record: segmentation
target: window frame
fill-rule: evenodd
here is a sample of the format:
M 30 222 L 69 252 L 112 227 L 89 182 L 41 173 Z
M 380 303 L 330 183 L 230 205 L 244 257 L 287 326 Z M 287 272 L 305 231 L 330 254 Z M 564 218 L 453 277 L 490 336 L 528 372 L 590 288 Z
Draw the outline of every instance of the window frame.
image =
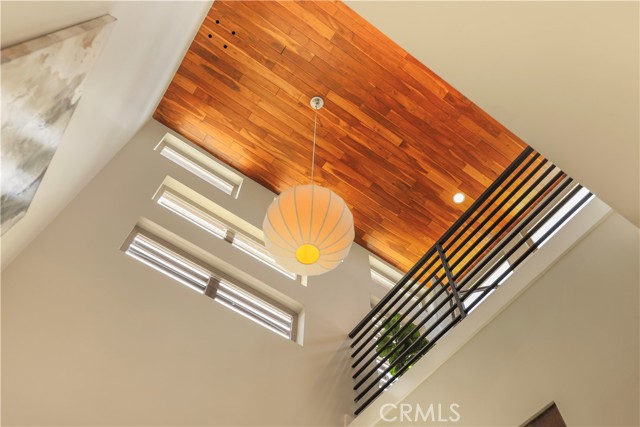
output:
M 225 306 L 215 297 L 222 281 L 226 282 L 245 292 L 262 303 L 277 311 L 281 312 L 291 317 L 289 335 L 277 332 L 272 328 L 266 326 L 260 321 L 248 315 L 243 315 L 255 323 L 276 334 L 292 341 L 298 343 L 298 328 L 300 313 L 280 302 L 266 295 L 243 281 L 224 272 L 215 266 L 196 257 L 167 240 L 137 224 L 132 230 L 124 241 L 121 247 L 122 252 L 149 267 L 167 276 L 200 294 L 204 295 Z M 139 235 L 145 238 L 191 264 L 208 273 L 209 277 L 204 288 L 199 289 L 180 280 L 173 275 L 169 273 L 170 269 L 163 268 L 162 264 L 153 265 L 130 253 L 130 249 Z
M 195 145 L 187 142 L 175 136 L 167 132 L 153 150 L 168 160 L 221 191 L 235 199 L 238 198 L 244 179 L 238 174 L 216 160 L 210 153 Z M 229 191 L 225 191 L 224 186 L 230 187 Z M 172 151 L 174 154 L 167 154 Z
M 243 227 L 241 218 L 173 178 L 168 176 L 159 187 L 152 199 L 155 203 L 174 214 L 186 220 L 211 234 L 215 237 L 223 240 L 252 258 L 276 271 L 289 279 L 301 284 L 306 285 L 303 277 L 288 271 L 277 264 L 269 254 L 262 239 L 257 236 L 247 227 Z M 178 199 L 207 216 L 212 218 L 213 222 L 221 224 L 225 227 L 224 233 L 217 233 L 182 214 L 161 203 L 166 193 Z M 217 213 L 195 200 L 196 198 L 205 200 L 218 210 L 224 212 L 224 216 Z M 194 193 L 196 197 L 188 196 L 184 190 Z M 256 253 L 252 253 L 250 246 L 254 246 Z

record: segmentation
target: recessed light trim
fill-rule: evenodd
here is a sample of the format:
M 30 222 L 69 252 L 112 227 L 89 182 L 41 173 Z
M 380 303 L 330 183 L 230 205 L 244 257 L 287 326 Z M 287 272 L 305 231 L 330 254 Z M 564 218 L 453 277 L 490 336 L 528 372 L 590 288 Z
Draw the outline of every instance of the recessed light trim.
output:
M 463 203 L 466 198 L 466 197 L 463 193 L 459 192 L 458 192 L 454 194 L 452 200 L 453 198 L 454 203 L 459 204 Z

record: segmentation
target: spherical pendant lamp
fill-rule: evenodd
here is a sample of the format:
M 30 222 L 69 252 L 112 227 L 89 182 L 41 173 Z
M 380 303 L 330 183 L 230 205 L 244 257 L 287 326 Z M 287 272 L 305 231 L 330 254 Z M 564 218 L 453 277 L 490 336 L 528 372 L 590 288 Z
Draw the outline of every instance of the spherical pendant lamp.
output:
M 263 228 L 266 248 L 277 263 L 285 269 L 302 276 L 310 276 L 322 274 L 336 268 L 348 254 L 354 238 L 353 216 L 343 199 L 330 190 L 313 184 L 317 116 L 317 112 L 323 105 L 323 100 L 315 96 L 311 101 L 311 106 L 316 112 L 314 123 L 314 135 L 311 174 L 311 184 L 296 186 L 281 193 L 268 208 L 263 224 Z

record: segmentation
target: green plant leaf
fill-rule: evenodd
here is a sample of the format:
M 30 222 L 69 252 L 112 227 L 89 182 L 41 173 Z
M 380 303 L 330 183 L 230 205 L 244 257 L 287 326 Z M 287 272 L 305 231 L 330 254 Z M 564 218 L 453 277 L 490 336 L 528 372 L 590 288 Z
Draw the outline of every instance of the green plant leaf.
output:
M 429 340 L 421 336 L 420 331 L 416 325 L 412 323 L 404 327 L 400 321 L 402 315 L 397 312 L 384 326 L 380 332 L 383 337 L 379 341 L 376 346 L 376 351 L 381 358 L 387 358 L 387 361 L 392 367 L 389 372 L 394 376 L 417 354 L 426 346 L 429 344 Z M 404 356 L 400 357 L 408 348 L 409 350 Z M 408 365 L 407 369 L 412 367 Z

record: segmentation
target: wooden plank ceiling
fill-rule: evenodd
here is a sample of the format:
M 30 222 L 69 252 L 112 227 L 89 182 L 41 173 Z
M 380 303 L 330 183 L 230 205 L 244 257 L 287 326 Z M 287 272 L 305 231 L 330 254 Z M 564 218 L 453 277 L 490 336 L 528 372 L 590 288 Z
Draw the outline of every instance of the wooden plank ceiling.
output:
M 313 128 L 313 113 L 308 100 L 317 94 L 325 98 L 325 108 L 319 112 L 315 181 L 343 197 L 355 215 L 356 242 L 402 270 L 408 270 L 437 239 L 527 145 L 340 1 L 215 1 L 153 117 L 277 194 L 290 187 L 309 182 Z M 451 201 L 456 191 L 468 196 L 460 206 Z

